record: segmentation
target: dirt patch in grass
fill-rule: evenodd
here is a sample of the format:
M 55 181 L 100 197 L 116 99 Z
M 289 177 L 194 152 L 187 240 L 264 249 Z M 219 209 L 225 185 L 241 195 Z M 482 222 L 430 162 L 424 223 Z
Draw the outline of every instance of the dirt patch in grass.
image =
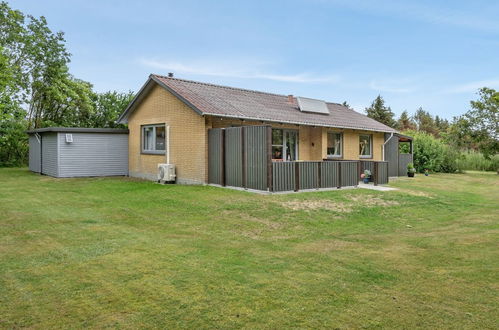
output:
M 385 200 L 381 198 L 373 196 L 358 196 L 352 195 L 347 198 L 351 199 L 347 202 L 324 200 L 299 200 L 283 202 L 281 205 L 292 210 L 328 210 L 343 213 L 349 213 L 356 209 L 363 207 L 390 206 L 399 205 L 399 203 L 395 201 Z
M 294 201 L 290 201 L 284 202 L 281 205 L 292 210 L 316 210 L 321 209 L 334 211 L 342 213 L 344 212 L 347 213 L 352 211 L 352 206 L 348 203 L 339 202 L 335 202 L 327 200 L 298 200 Z
M 426 192 L 421 191 L 407 190 L 402 190 L 402 192 L 409 195 L 422 197 L 433 198 L 431 199 L 435 198 L 434 195 Z

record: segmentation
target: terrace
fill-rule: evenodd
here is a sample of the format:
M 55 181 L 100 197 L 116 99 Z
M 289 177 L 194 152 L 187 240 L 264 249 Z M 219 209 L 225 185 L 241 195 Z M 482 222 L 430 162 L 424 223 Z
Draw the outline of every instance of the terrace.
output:
M 272 192 L 298 191 L 316 189 L 326 189 L 358 186 L 361 175 L 367 168 L 371 173 L 371 182 L 375 185 L 389 183 L 389 161 L 359 160 L 349 160 L 325 159 L 318 161 L 290 160 L 275 159 L 272 142 L 272 126 L 245 126 L 240 127 L 218 128 L 210 129 L 208 135 L 208 180 L 210 184 Z

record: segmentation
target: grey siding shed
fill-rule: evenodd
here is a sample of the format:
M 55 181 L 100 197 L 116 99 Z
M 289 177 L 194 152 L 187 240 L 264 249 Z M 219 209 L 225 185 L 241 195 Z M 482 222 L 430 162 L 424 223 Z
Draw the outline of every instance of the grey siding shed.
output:
M 40 136 L 38 136 L 35 134 L 30 134 L 29 139 L 29 170 L 34 171 L 32 172 L 40 173 L 41 167 L 41 146 L 40 142 L 41 142 Z
M 47 128 L 28 131 L 30 144 L 29 161 L 31 171 L 57 177 L 117 176 L 128 175 L 128 130 L 120 129 L 97 129 L 75 128 Z M 67 142 L 66 134 L 71 134 L 72 142 Z M 40 143 L 36 140 L 39 135 Z
M 58 177 L 58 152 L 57 133 L 46 133 L 41 135 L 41 146 L 42 144 L 41 153 L 41 162 L 42 166 L 41 173 L 46 174 L 50 176 Z

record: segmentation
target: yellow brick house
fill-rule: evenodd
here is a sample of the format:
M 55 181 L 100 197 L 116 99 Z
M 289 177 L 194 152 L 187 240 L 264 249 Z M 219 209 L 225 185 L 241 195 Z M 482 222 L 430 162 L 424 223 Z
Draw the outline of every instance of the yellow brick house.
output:
M 289 95 L 282 95 L 217 85 L 157 75 L 150 75 L 147 81 L 119 118 L 117 122 L 128 124 L 129 132 L 129 175 L 147 179 L 156 180 L 158 163 L 170 163 L 176 165 L 177 183 L 196 184 L 208 183 L 208 130 L 212 128 L 220 128 L 237 126 L 268 125 L 272 126 L 272 160 L 277 161 L 318 161 L 331 159 L 338 160 L 369 160 L 378 161 L 385 160 L 385 143 L 397 134 L 396 130 L 340 104 Z

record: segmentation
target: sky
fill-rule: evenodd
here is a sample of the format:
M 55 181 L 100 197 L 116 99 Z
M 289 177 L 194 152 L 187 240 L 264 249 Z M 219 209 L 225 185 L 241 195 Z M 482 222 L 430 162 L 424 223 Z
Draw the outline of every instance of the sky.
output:
M 385 1 L 349 0 L 227 1 L 201 1 L 179 0 L 175 1 L 79 0 L 20 0 L 7 2 L 14 8 L 35 16 L 45 16 L 52 31 L 64 31 L 68 49 L 72 56 L 70 71 L 75 77 L 91 82 L 96 90 L 138 91 L 151 73 L 166 74 L 173 71 L 175 77 L 287 95 L 310 97 L 338 103 L 345 101 L 361 113 L 379 93 L 397 116 L 405 109 L 412 113 L 421 106 L 432 114 L 450 119 L 467 111 L 470 100 L 477 99 L 477 89 L 485 86 L 499 90 L 499 1 Z

